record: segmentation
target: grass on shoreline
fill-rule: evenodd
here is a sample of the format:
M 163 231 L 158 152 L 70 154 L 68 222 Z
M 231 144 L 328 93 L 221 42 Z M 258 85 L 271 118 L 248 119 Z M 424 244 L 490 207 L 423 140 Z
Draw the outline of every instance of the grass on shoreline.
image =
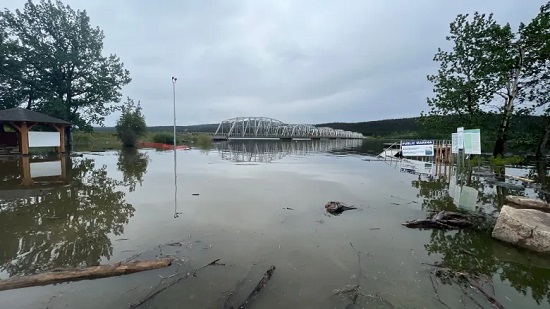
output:
M 116 131 L 106 131 L 84 132 L 78 131 L 72 133 L 73 147 L 76 149 L 91 149 L 96 150 L 119 149 L 123 148 L 122 143 L 117 136 Z M 212 141 L 211 136 L 204 134 L 197 134 L 183 133 L 177 132 L 177 138 L 178 144 L 185 144 L 189 146 L 193 144 L 197 144 L 201 147 L 207 147 L 211 145 Z M 173 132 L 164 132 L 161 131 L 157 132 L 148 132 L 144 137 L 139 140 L 141 142 L 154 142 L 154 136 L 158 134 L 168 134 L 172 137 Z

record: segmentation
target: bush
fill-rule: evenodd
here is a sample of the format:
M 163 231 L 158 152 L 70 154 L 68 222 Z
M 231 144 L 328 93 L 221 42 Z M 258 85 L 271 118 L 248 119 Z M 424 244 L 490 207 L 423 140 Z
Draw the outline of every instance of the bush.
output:
M 212 137 L 208 135 L 202 134 L 201 134 L 197 136 L 196 142 L 199 147 L 203 149 L 207 149 L 211 148 L 212 144 Z
M 123 145 L 127 147 L 135 147 L 139 138 L 145 135 L 147 131 L 147 128 L 144 116 L 141 113 L 141 107 L 139 101 L 136 107 L 132 99 L 128 98 L 125 106 L 122 107 L 122 114 L 118 120 L 116 125 L 116 129 L 118 138 L 122 141 Z
M 153 136 L 153 141 L 156 143 L 161 143 L 166 144 L 173 145 L 173 133 L 163 132 L 161 132 L 154 135 Z M 180 142 L 180 138 L 176 136 L 176 143 L 179 144 Z

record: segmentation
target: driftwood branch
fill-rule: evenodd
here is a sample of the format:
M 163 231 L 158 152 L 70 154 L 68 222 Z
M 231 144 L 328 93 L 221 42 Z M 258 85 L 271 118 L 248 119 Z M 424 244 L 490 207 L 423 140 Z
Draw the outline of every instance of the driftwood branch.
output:
M 273 264 L 266 272 L 262 278 L 251 292 L 240 306 L 237 307 L 237 309 L 245 309 L 250 308 L 251 304 L 256 298 L 257 296 L 260 292 L 267 284 L 267 283 L 271 278 L 276 267 Z M 224 305 L 224 308 L 232 309 L 236 309 L 228 304 L 229 296 Z
M 27 287 L 48 285 L 57 283 L 92 279 L 103 278 L 123 275 L 170 266 L 172 262 L 172 258 L 165 258 L 163 259 L 128 262 L 123 263 L 121 262 L 110 265 L 103 265 L 76 269 L 72 270 L 56 271 L 48 272 L 26 276 L 14 277 L 0 281 L 0 291 Z
M 129 306 L 129 309 L 134 309 L 139 307 L 151 300 L 164 291 L 170 287 L 174 285 L 191 276 L 191 275 L 195 277 L 196 277 L 197 270 L 198 271 L 212 265 L 226 265 L 217 262 L 221 259 L 217 259 L 205 265 L 196 270 L 192 273 L 188 272 L 181 277 L 171 282 L 166 286 L 154 292 L 145 298 L 138 302 Z M 169 276 L 172 277 L 176 274 Z
M 158 295 L 163 292 L 170 287 L 179 282 L 190 277 L 191 276 L 196 277 L 197 275 L 197 271 L 198 271 L 212 265 L 226 265 L 217 262 L 221 259 L 217 259 L 207 264 L 196 270 L 191 274 L 190 272 L 185 273 L 183 276 L 171 282 L 166 286 L 154 292 L 145 298 L 136 303 L 129 306 L 129 309 L 134 309 L 139 307 L 156 297 Z M 177 274 L 174 274 L 169 277 L 173 277 Z
M 467 215 L 456 212 L 442 211 L 431 218 L 418 220 L 410 220 L 401 224 L 410 228 L 427 228 L 450 229 L 458 229 L 472 226 L 471 218 Z
M 255 287 L 245 300 L 238 308 L 239 309 L 244 309 L 249 308 L 252 301 L 256 298 L 259 293 L 267 284 L 267 283 L 271 278 L 276 267 L 273 264 L 266 272 L 262 278 Z
M 521 208 L 530 209 L 540 210 L 548 212 L 550 212 L 550 204 L 545 202 L 541 200 L 533 199 L 520 196 L 507 196 L 506 195 L 505 200 L 509 206 L 517 208 Z
M 489 302 L 499 309 L 505 309 L 505 307 L 494 297 L 495 296 L 490 294 L 481 287 L 481 286 L 469 279 L 468 280 L 469 284 L 473 287 L 477 289 L 480 293 L 484 295 L 488 302 Z

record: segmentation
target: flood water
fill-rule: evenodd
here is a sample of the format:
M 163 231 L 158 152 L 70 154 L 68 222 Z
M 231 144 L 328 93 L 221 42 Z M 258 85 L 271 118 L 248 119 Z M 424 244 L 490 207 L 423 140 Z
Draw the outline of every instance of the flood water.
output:
M 461 186 L 456 184 L 456 172 L 424 162 L 379 161 L 371 154 L 379 151 L 357 141 L 215 143 L 210 150 L 178 150 L 174 174 L 174 152 L 149 149 L 97 152 L 78 152 L 69 157 L 0 158 L 0 279 L 58 269 L 166 257 L 174 257 L 174 263 L 169 267 L 124 276 L 2 291 L 0 308 L 127 308 L 161 291 L 137 308 L 221 308 L 230 293 L 230 305 L 238 307 L 271 265 L 276 267 L 272 277 L 249 308 L 492 308 L 486 297 L 473 288 L 444 283 L 433 275 L 433 264 L 441 263 L 454 272 L 485 276 L 493 282 L 484 288 L 506 308 L 548 308 L 550 304 L 550 259 L 548 255 L 530 253 L 492 239 L 489 230 L 480 227 L 456 231 L 408 229 L 400 224 L 406 220 L 427 218 L 428 212 L 463 208 L 495 215 L 506 194 L 540 197 L 545 191 L 542 185 L 511 179 L 501 182 L 488 177 L 470 175 Z M 336 216 L 327 214 L 323 206 L 330 201 L 339 201 L 358 207 Z M 506 174 L 524 177 L 534 174 L 533 168 L 506 168 Z M 339 294 L 334 290 L 359 285 L 355 293 Z M 218 265 L 204 266 L 218 259 Z

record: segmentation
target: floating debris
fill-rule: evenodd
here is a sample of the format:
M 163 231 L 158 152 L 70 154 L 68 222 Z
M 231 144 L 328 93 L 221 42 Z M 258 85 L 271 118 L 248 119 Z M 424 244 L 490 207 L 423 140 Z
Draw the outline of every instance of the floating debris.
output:
M 352 205 L 348 206 L 340 202 L 336 202 L 332 201 L 328 202 L 325 206 L 326 211 L 331 214 L 336 215 L 338 215 L 345 211 L 349 210 L 358 209 Z
M 427 228 L 450 229 L 456 229 L 468 227 L 472 225 L 471 219 L 468 215 L 456 212 L 445 211 L 441 211 L 431 218 L 418 220 L 410 220 L 401 224 L 410 228 Z

